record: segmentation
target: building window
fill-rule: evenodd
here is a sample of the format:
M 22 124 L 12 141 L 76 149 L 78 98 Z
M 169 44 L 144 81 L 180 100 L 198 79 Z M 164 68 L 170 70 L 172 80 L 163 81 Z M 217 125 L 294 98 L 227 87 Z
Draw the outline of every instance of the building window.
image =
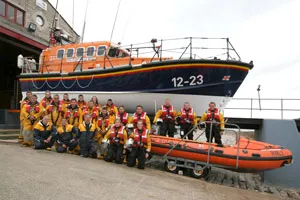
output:
M 79 57 L 83 57 L 84 53 L 84 48 L 80 47 L 82 48 L 78 48 L 76 52 L 76 56 Z
M 67 58 L 72 58 L 74 54 L 74 49 L 72 48 L 70 49 L 68 49 L 67 52 Z
M 0 1 L 0 16 L 4 16 L 5 18 L 5 2 L 4 2 L 1 0 Z
M 105 46 L 99 46 L 97 52 L 98 57 L 99 56 L 103 56 L 105 52 L 106 48 Z
M 88 47 L 87 50 L 87 57 L 90 57 L 94 55 L 95 47 L 91 46 L 93 47 Z
M 64 54 L 64 49 L 59 49 L 57 52 L 57 59 L 61 60 L 62 58 L 63 60 Z
M 1 16 L 14 22 L 22 26 L 24 26 L 24 16 L 25 12 L 20 9 L 14 6 L 14 5 L 2 0 L 0 0 L 0 16 Z

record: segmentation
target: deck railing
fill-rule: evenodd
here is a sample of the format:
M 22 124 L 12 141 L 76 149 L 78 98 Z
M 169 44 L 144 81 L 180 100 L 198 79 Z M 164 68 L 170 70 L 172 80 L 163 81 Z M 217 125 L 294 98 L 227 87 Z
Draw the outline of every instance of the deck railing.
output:
M 300 99 L 266 98 L 259 99 L 257 98 L 233 98 L 228 104 L 224 110 L 225 117 L 230 117 L 253 118 L 262 118 L 283 119 L 295 119 L 300 118 Z

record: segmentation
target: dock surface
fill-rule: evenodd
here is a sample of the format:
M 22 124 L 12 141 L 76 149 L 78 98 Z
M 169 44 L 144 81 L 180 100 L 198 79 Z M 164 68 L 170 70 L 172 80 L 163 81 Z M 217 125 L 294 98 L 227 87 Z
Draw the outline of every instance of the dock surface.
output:
M 153 169 L 147 168 L 143 171 L 136 168 L 129 168 L 125 165 L 119 165 L 112 163 L 108 163 L 102 160 L 87 158 L 83 158 L 79 156 L 67 154 L 60 154 L 43 150 L 36 151 L 31 148 L 27 148 L 16 145 L 0 144 L 0 199 L 12 200 L 17 199 L 21 199 L 25 200 L 30 199 L 78 199 L 82 200 L 109 199 L 120 199 L 124 200 L 129 199 L 193 199 L 198 200 L 205 199 L 218 200 L 229 199 L 233 200 L 248 199 L 258 199 L 275 200 L 280 198 L 273 195 L 218 185 L 209 183 L 204 181 Z

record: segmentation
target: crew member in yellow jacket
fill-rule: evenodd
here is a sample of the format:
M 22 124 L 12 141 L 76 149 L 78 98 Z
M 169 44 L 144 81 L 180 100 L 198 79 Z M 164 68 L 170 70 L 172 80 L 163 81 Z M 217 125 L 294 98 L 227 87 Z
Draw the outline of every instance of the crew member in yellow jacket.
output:
M 104 158 L 104 160 L 108 162 L 112 162 L 114 159 L 116 164 L 122 164 L 126 153 L 126 146 L 125 146 L 127 139 L 126 127 L 122 125 L 122 124 L 120 119 L 116 119 L 114 124 L 104 137 L 104 140 L 107 140 L 107 138 L 110 142 L 107 153 Z
M 137 122 L 141 120 L 142 121 L 143 121 L 145 128 L 149 131 L 151 131 L 151 125 L 150 120 L 146 112 L 144 112 L 143 107 L 144 106 L 138 105 L 136 107 L 136 112 L 132 115 L 134 116 L 129 117 L 128 122 L 128 124 L 133 124 L 136 129 L 137 127 Z
M 66 107 L 66 110 L 64 112 L 64 118 L 66 118 L 68 123 L 69 124 L 73 126 L 78 128 L 81 114 L 81 109 L 79 107 L 75 98 L 74 97 L 71 101 L 70 105 Z
M 78 141 L 76 137 L 77 137 L 78 133 L 78 129 L 72 125 L 68 124 L 66 119 L 64 117 L 61 121 L 61 126 L 57 128 L 56 142 L 58 145 L 56 149 L 58 153 L 63 153 L 67 151 L 73 151 L 78 145 Z
M 206 122 L 206 134 L 207 142 L 212 142 L 213 138 L 215 139 L 215 143 L 222 145 L 221 136 L 223 134 L 224 130 L 224 118 L 222 112 L 221 114 L 218 108 L 216 108 L 215 102 L 211 102 L 210 101 L 208 110 L 204 113 L 203 114 L 201 118 L 201 122 Z M 211 132 L 211 137 L 210 134 L 210 130 Z M 212 130 L 211 128 L 212 126 Z
M 18 143 L 23 144 L 24 140 L 23 131 L 23 125 L 24 115 L 23 117 L 22 112 L 20 112 L 20 134 L 18 138 Z M 23 106 L 30 102 L 30 99 L 32 95 L 32 92 L 31 91 L 27 91 L 26 93 L 26 97 L 21 101 L 20 102 L 20 111 L 22 111 Z
M 30 102 L 24 105 L 21 111 L 21 114 L 23 119 L 22 123 L 23 125 L 23 131 L 24 141 L 23 143 L 25 146 L 29 146 L 33 145 L 33 130 L 35 126 L 38 122 L 43 111 L 43 109 L 41 105 L 37 101 L 37 97 L 36 95 L 32 95 L 30 99 Z
M 112 100 L 113 99 L 108 99 L 107 102 L 106 107 L 109 114 L 110 115 L 114 115 L 115 117 L 118 111 L 117 107 L 115 106 Z
M 61 125 L 61 120 L 63 116 L 64 112 L 63 111 L 63 106 L 62 101 L 59 100 L 59 96 L 58 95 L 54 95 L 52 103 L 47 107 L 46 111 L 47 113 L 50 117 L 50 121 L 51 125 L 55 128 Z
M 188 132 L 187 138 L 190 140 L 193 140 L 193 131 L 191 131 L 197 124 L 197 116 L 193 109 L 192 107 L 191 109 L 190 103 L 186 102 L 185 101 L 184 106 L 177 114 L 178 118 L 176 119 L 175 124 L 180 124 L 181 128 L 180 135 L 182 139 Z
M 52 124 L 49 123 L 49 119 L 50 119 L 48 115 L 45 115 L 42 120 L 41 120 L 35 125 L 34 130 L 34 148 L 37 149 L 44 149 L 51 150 L 52 145 L 53 146 L 55 139 L 55 128 L 54 130 Z

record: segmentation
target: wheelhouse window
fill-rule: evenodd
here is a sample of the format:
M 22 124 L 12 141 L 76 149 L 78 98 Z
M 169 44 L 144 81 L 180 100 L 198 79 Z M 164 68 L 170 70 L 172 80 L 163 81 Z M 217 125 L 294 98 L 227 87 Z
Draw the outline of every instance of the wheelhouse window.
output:
M 57 52 L 57 59 L 61 60 L 62 58 L 63 60 L 64 54 L 64 49 L 59 49 Z
M 72 47 L 71 49 L 67 49 L 67 58 L 72 58 L 74 55 L 74 50 Z
M 115 47 L 111 47 L 108 52 L 108 56 L 111 57 L 117 57 L 119 53 L 119 49 Z
M 105 46 L 99 46 L 97 50 L 97 56 L 103 56 L 105 54 L 106 48 Z
M 76 55 L 78 57 L 83 57 L 84 53 L 84 49 L 82 46 L 81 48 L 77 48 Z
M 87 57 L 95 56 L 94 55 L 95 47 L 92 46 L 87 48 L 87 53 L 86 51 Z
M 12 4 L 2 0 L 0 0 L 0 16 L 12 21 L 17 24 L 24 26 L 24 24 L 25 12 L 22 10 L 18 8 Z

